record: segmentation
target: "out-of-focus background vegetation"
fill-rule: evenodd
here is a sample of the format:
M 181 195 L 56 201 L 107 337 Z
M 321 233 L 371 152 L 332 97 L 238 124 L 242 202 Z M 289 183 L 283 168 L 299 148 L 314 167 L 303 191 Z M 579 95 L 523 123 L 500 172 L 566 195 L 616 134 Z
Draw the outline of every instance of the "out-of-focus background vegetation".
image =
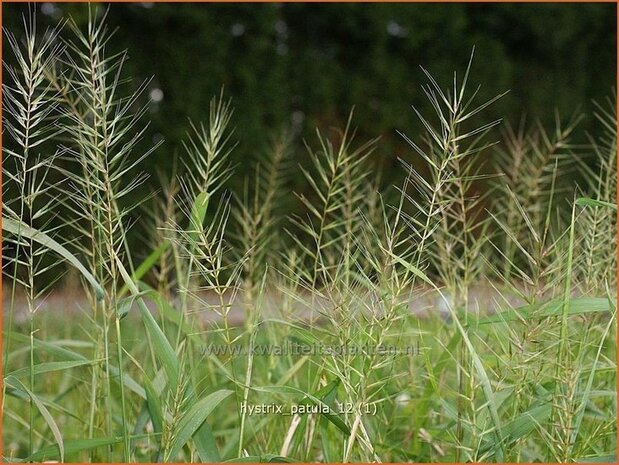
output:
M 314 131 L 343 127 L 353 106 L 358 140 L 382 137 L 373 159 L 384 171 L 384 185 L 398 184 L 403 176 L 397 157 L 411 161 L 415 154 L 395 131 L 399 130 L 416 139 L 423 131 L 411 105 L 425 112 L 429 106 L 420 86 L 423 81 L 422 64 L 445 86 L 451 81 L 453 69 L 464 71 L 474 45 L 476 49 L 470 82 L 481 85 L 478 103 L 508 89 L 510 93 L 489 108 L 483 119 L 503 118 L 516 124 L 526 114 L 530 124 L 539 119 L 545 126 L 553 126 L 555 109 L 566 120 L 576 112 L 586 113 L 575 140 L 586 141 L 586 131 L 595 131 L 591 100 L 604 100 L 615 84 L 616 56 L 616 6 L 612 4 L 311 4 L 300 3 L 216 4 L 129 3 L 109 5 L 108 24 L 117 30 L 109 46 L 110 51 L 130 51 L 124 75 L 134 77 L 133 86 L 152 77 L 143 100 L 152 99 L 151 109 L 144 119 L 152 120 L 142 144 L 144 150 L 160 139 L 166 140 L 143 166 L 154 176 L 157 170 L 169 172 L 176 155 L 183 156 L 182 144 L 189 122 L 207 119 L 209 100 L 224 87 L 236 110 L 231 124 L 236 128 L 233 138 L 239 143 L 232 157 L 237 164 L 236 175 L 229 181 L 232 191 L 241 191 L 245 174 L 251 173 L 252 163 L 266 151 L 271 135 L 286 127 L 296 136 L 293 166 L 308 163 L 303 141 L 315 146 Z M 89 14 L 87 4 L 36 4 L 39 27 L 71 16 L 78 25 L 85 25 Z M 2 4 L 4 26 L 19 36 L 25 4 Z M 303 176 L 290 176 L 290 189 L 302 193 L 307 187 Z M 300 204 L 290 204 L 291 210 L 302 208 Z

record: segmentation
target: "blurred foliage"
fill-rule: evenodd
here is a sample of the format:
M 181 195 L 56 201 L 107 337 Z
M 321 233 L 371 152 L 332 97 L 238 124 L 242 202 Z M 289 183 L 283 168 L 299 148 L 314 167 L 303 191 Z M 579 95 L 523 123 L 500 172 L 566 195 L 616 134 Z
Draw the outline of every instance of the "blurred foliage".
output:
M 238 175 L 231 179 L 231 188 L 238 192 L 254 161 L 263 154 L 273 133 L 286 126 L 296 134 L 296 163 L 307 163 L 303 139 L 315 147 L 315 127 L 325 130 L 344 125 L 353 105 L 359 143 L 381 135 L 381 143 L 373 158 L 384 170 L 386 184 L 398 183 L 403 176 L 396 157 L 412 160 L 413 152 L 395 131 L 399 130 L 414 138 L 423 131 L 410 105 L 428 111 L 428 103 L 420 87 L 423 64 L 443 86 L 451 81 L 453 70 L 464 70 L 472 49 L 477 48 L 470 82 L 482 85 L 478 102 L 509 89 L 510 93 L 488 109 L 482 119 L 503 118 L 517 122 L 524 114 L 551 126 L 556 108 L 567 120 L 575 111 L 590 112 L 592 99 L 600 100 L 609 94 L 615 82 L 616 56 L 616 4 L 309 4 L 305 3 L 231 4 L 126 3 L 110 5 L 108 24 L 117 30 L 109 46 L 111 51 L 128 49 L 131 59 L 126 63 L 125 76 L 132 76 L 134 85 L 153 77 L 148 93 L 155 98 L 149 117 L 152 121 L 143 147 L 163 137 L 166 143 L 153 154 L 145 169 L 155 174 L 156 169 L 170 171 L 175 154 L 182 155 L 182 143 L 190 119 L 197 122 L 207 117 L 209 100 L 223 88 L 236 109 L 233 119 L 234 137 L 239 143 L 234 155 Z M 47 4 L 36 4 L 39 23 L 55 24 L 61 18 L 71 16 L 80 26 L 86 23 L 88 12 L 86 4 Z M 21 29 L 21 14 L 28 6 L 4 3 L 3 24 L 17 34 Z M 302 176 L 292 176 L 290 188 L 302 192 L 306 187 Z M 587 117 L 581 125 L 580 138 L 595 127 L 592 117 Z

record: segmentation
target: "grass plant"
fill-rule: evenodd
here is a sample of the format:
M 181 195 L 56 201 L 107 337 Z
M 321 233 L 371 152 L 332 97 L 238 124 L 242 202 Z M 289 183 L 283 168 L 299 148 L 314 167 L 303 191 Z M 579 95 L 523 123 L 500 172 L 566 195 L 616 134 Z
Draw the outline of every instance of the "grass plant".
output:
M 616 96 L 595 108 L 599 131 L 585 147 L 571 144 L 580 118 L 563 123 L 557 115 L 556 128 L 514 126 L 485 119 L 486 110 L 504 94 L 478 103 L 473 55 L 464 73 L 443 86 L 424 68 L 419 74 L 433 114 L 415 111 L 425 130 L 421 136 L 400 132 L 415 159 L 403 164 L 401 185 L 385 186 L 372 161 L 381 141 L 358 141 L 352 112 L 342 131 L 319 131 L 300 156 L 291 135 L 281 132 L 236 196 L 226 189 L 234 172 L 234 112 L 223 92 L 214 98 L 203 121 L 189 122 L 183 153 L 173 173 L 161 176 L 161 186 L 137 199 L 145 160 L 160 144 L 138 153 L 148 126 L 143 94 L 148 83 L 131 83 L 122 70 L 128 54 L 109 51 L 105 13 L 92 8 L 87 29 L 81 30 L 70 21 L 40 35 L 33 17 L 25 18 L 24 44 L 8 31 L 4 34 L 17 67 L 5 66 L 3 176 L 3 206 L 5 313 L 3 332 L 3 459 L 7 461 L 240 462 L 534 462 L 615 461 L 616 453 Z M 85 297 L 71 309 L 46 307 L 57 292 L 61 268 L 76 270 Z M 285 180 L 296 174 L 304 176 L 309 187 L 306 192 L 290 193 Z M 145 251 L 134 251 L 126 236 L 131 227 L 143 232 Z M 307 213 L 293 217 L 286 212 L 286 201 L 299 202 Z M 309 168 L 292 166 L 301 155 L 310 158 Z

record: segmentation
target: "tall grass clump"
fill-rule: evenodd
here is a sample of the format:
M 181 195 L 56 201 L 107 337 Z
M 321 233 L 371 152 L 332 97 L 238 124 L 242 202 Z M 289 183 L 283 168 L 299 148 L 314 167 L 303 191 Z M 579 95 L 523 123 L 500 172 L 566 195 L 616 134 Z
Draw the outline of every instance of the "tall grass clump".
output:
M 583 292 L 602 292 L 616 288 L 616 273 L 617 265 L 616 242 L 617 163 L 616 110 L 616 95 L 602 104 L 596 104 L 595 118 L 602 129 L 602 135 L 591 141 L 594 165 L 582 161 L 579 167 L 585 175 L 585 183 L 582 189 L 584 198 L 579 201 L 584 207 L 580 213 L 580 221 L 578 222 L 579 236 L 585 239 L 578 244 L 576 266 L 577 278 L 583 287 Z M 592 202 L 585 200 L 590 198 Z
M 120 204 L 145 178 L 134 173 L 136 167 L 151 151 L 135 157 L 133 152 L 146 128 L 138 126 L 145 107 L 135 109 L 136 103 L 146 84 L 139 85 L 136 91 L 123 96 L 121 75 L 127 54 L 108 54 L 105 48 L 110 36 L 104 15 L 98 19 L 95 10 L 89 10 L 90 19 L 87 31 L 81 31 L 76 25 L 72 26 L 74 38 L 65 41 L 67 51 L 60 63 L 61 69 L 52 78 L 52 82 L 70 96 L 63 103 L 63 124 L 69 137 L 62 149 L 68 164 L 63 172 L 71 182 L 65 192 L 71 203 L 69 207 L 75 216 L 74 223 L 78 236 L 88 239 L 82 243 L 81 250 L 93 275 L 105 290 L 104 297 L 90 295 L 94 319 L 101 324 L 99 334 L 95 338 L 94 360 L 104 360 L 99 373 L 93 372 L 88 438 L 93 438 L 95 429 L 102 428 L 108 436 L 113 434 L 112 403 L 112 380 L 118 377 L 121 409 L 123 442 L 123 459 L 127 461 L 130 457 L 129 426 L 127 420 L 130 409 L 126 401 L 123 376 L 124 366 L 120 322 L 124 305 L 119 294 L 123 282 L 119 267 L 123 261 L 131 268 L 131 258 L 126 249 L 127 216 L 133 207 Z M 106 405 L 102 409 L 96 405 L 101 401 Z
M 133 83 L 123 72 L 128 53 L 111 50 L 105 12 L 91 7 L 84 30 L 69 21 L 39 35 L 32 15 L 25 19 L 24 41 L 5 30 L 12 58 L 5 63 L 3 177 L 3 271 L 7 285 L 3 356 L 3 459 L 7 461 L 241 462 L 535 462 L 612 461 L 616 459 L 616 116 L 613 99 L 595 109 L 597 128 L 588 145 L 577 145 L 579 117 L 554 126 L 514 127 L 488 116 L 501 95 L 478 102 L 473 60 L 445 86 L 426 69 L 419 72 L 431 112 L 414 109 L 423 133 L 399 132 L 411 151 L 398 180 L 383 180 L 374 159 L 381 148 L 379 139 L 359 141 L 351 114 L 342 130 L 321 131 L 303 147 L 286 131 L 275 137 L 244 182 L 232 183 L 237 159 L 232 102 L 222 93 L 214 98 L 202 119 L 191 120 L 173 169 L 153 180 L 142 174 L 145 160 L 159 145 L 148 145 L 146 83 Z M 63 302 L 58 280 L 67 267 L 80 276 L 82 289 Z M 297 172 L 306 185 L 290 193 L 289 181 Z M 310 163 L 297 168 L 292 161 L 307 157 Z
M 29 380 L 27 386 L 14 378 L 6 379 L 29 396 L 29 423 L 34 424 L 37 409 L 49 425 L 61 449 L 63 444 L 58 427 L 47 409 L 35 395 L 36 387 L 35 365 L 36 361 L 34 338 L 37 330 L 35 319 L 41 297 L 48 288 L 40 285 L 39 277 L 55 265 L 44 261 L 46 250 L 31 234 L 35 229 L 46 235 L 54 233 L 50 221 L 53 216 L 52 208 L 58 194 L 57 187 L 47 181 L 57 153 L 40 153 L 41 144 L 59 135 L 60 131 L 54 123 L 57 116 L 57 108 L 54 91 L 48 83 L 45 74 L 54 64 L 64 49 L 57 41 L 61 26 L 46 30 L 43 38 L 37 37 L 36 24 L 33 14 L 24 19 L 25 35 L 25 44 L 21 44 L 13 34 L 7 31 L 5 36 L 16 61 L 16 66 L 5 65 L 5 72 L 11 79 L 11 84 L 3 84 L 4 129 L 14 144 L 14 148 L 3 151 L 3 194 L 13 191 L 13 201 L 2 202 L 3 222 L 16 226 L 5 243 L 3 254 L 3 270 L 11 279 L 8 319 L 11 328 L 14 316 L 13 307 L 18 286 L 25 295 L 29 325 Z M 28 450 L 31 454 L 35 446 L 34 432 L 30 430 L 28 437 Z M 5 345 L 4 360 L 9 356 L 11 340 L 7 338 Z

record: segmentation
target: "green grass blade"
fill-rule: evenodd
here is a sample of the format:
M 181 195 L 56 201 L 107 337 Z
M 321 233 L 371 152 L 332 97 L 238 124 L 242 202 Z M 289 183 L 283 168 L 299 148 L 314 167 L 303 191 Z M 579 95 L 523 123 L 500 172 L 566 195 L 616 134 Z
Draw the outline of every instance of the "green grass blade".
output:
M 209 201 L 210 196 L 208 192 L 204 192 L 197 195 L 192 206 L 190 220 L 189 229 L 188 233 L 190 238 L 194 241 L 196 241 L 198 236 L 197 230 L 200 229 L 204 221 L 208 207 Z
M 73 343 L 76 341 L 64 341 L 60 340 L 52 341 L 45 341 L 34 338 L 33 343 L 35 348 L 42 350 L 50 354 L 68 361 L 70 360 L 81 361 L 87 361 L 86 357 L 78 353 L 60 346 L 64 343 Z M 30 343 L 30 337 L 26 335 L 10 331 L 8 337 L 19 342 Z M 89 343 L 83 343 L 85 347 L 90 347 L 93 345 Z
M 19 235 L 30 239 L 57 253 L 81 272 L 81 273 L 92 286 L 94 289 L 98 300 L 103 299 L 104 295 L 103 289 L 92 274 L 82 265 L 80 261 L 63 246 L 43 232 L 38 231 L 30 227 L 24 223 L 15 221 L 2 215 L 2 229 L 12 234 Z
M 503 426 L 503 431 L 505 440 L 507 445 L 527 436 L 529 434 L 538 426 L 544 424 L 550 416 L 552 409 L 552 403 L 547 403 L 532 408 L 521 414 L 512 421 Z
M 434 284 L 424 272 L 390 251 L 388 251 L 394 261 L 398 263 L 403 266 L 409 272 L 415 276 L 421 279 L 426 283 L 434 287 Z
M 64 454 L 67 455 L 71 454 L 120 443 L 124 440 L 121 436 L 116 438 L 98 438 L 88 439 L 70 440 L 64 442 Z M 53 445 L 39 450 L 24 460 L 26 462 L 41 462 L 45 461 L 58 460 L 60 457 L 59 449 L 57 445 Z
M 90 365 L 97 363 L 97 361 L 81 360 L 76 361 L 48 362 L 42 363 L 34 365 L 33 368 L 34 375 L 65 370 L 81 366 Z M 30 367 L 23 367 L 8 374 L 7 377 L 12 376 L 16 378 L 29 375 L 30 373 Z
M 161 433 L 163 429 L 164 418 L 163 415 L 163 410 L 159 395 L 156 391 L 149 377 L 144 374 L 144 387 L 147 405 L 153 426 L 153 431 L 156 433 Z
M 161 293 L 142 283 L 139 284 L 144 296 L 152 299 L 157 305 L 162 316 L 180 328 L 181 333 L 194 344 L 198 347 L 207 347 L 205 340 L 196 333 L 185 320 L 180 312 L 169 303 Z M 220 362 L 216 355 L 208 354 L 208 357 L 228 379 L 234 378 L 225 365 Z
M 175 431 L 167 459 L 174 459 L 181 449 L 198 430 L 212 412 L 222 401 L 233 393 L 231 390 L 219 390 L 209 395 L 195 403 L 189 411 L 185 412 L 175 429 Z
M 575 204 L 581 206 L 602 207 L 617 210 L 617 205 L 609 202 L 588 198 L 583 197 L 576 199 Z
M 144 260 L 136 269 L 131 276 L 132 282 L 137 282 L 141 280 L 144 276 L 152 267 L 156 265 L 157 261 L 161 256 L 170 246 L 170 241 L 165 241 L 161 244 L 147 257 Z M 126 283 L 119 292 L 118 296 L 121 297 L 127 293 L 129 289 L 128 285 Z
M 548 302 L 540 304 L 523 306 L 498 313 L 481 319 L 476 322 L 478 324 L 486 324 L 503 322 L 518 321 L 534 317 L 538 318 L 554 316 L 561 316 L 564 309 L 562 297 Z M 612 307 L 611 301 L 607 298 L 582 297 L 578 298 L 569 299 L 567 307 L 567 315 L 577 315 L 590 313 L 605 312 L 611 311 Z
M 117 259 L 118 268 L 130 291 L 135 297 L 143 321 L 147 331 L 153 342 L 154 350 L 166 373 L 170 384 L 171 389 L 175 389 L 177 384 L 180 370 L 180 365 L 177 356 L 168 340 L 150 312 L 143 300 L 138 289 L 121 262 Z
M 145 390 L 127 373 L 123 373 L 122 379 L 123 385 L 143 399 L 147 399 L 146 398 Z M 109 364 L 108 368 L 112 378 L 115 381 L 119 381 L 120 377 L 120 372 L 117 366 Z
M 27 393 L 34 403 L 48 425 L 56 441 L 60 459 L 61 462 L 64 462 L 65 450 L 63 439 L 60 430 L 49 411 L 37 396 L 26 387 L 25 385 L 15 378 L 10 376 L 5 379 L 5 383 L 9 386 L 19 388 Z
M 321 417 L 319 426 L 321 433 L 321 443 L 324 460 L 327 463 L 334 462 L 331 452 L 328 429 L 328 419 Z M 323 401 L 328 405 L 333 405 L 336 397 L 337 389 L 340 383 L 340 379 L 335 379 L 314 394 L 315 396 Z
M 210 424 L 205 420 L 193 436 L 193 441 L 197 452 L 202 462 L 209 463 L 216 463 L 221 461 L 221 457 L 216 443 L 214 437 Z

